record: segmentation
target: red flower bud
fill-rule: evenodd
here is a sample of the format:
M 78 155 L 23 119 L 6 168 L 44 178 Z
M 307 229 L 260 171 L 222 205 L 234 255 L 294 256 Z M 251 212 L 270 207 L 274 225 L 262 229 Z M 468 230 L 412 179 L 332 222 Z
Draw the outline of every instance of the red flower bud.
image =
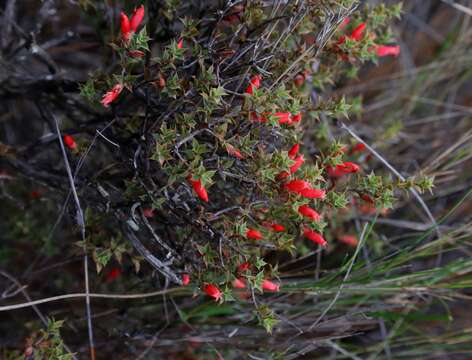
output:
M 366 194 L 361 194 L 360 196 L 362 200 L 363 200 L 371 204 L 374 204 L 374 201 L 370 195 Z
M 279 290 L 280 285 L 274 283 L 269 280 L 264 280 L 262 284 L 262 289 L 265 290 L 269 291 L 278 292 Z
M 180 49 L 184 48 L 183 47 L 183 40 L 182 38 L 178 41 L 177 46 L 177 48 Z
M 352 247 L 356 247 L 358 245 L 358 241 L 356 237 L 357 236 L 349 235 L 341 235 L 337 237 L 338 241 L 339 241 L 347 245 Z
M 116 84 L 112 89 L 103 95 L 101 102 L 104 107 L 108 107 L 110 103 L 114 102 L 118 97 L 123 89 L 123 85 L 121 84 Z
M 249 84 L 246 90 L 246 93 L 250 95 L 253 95 L 253 92 L 254 90 L 259 88 L 261 84 L 261 79 L 262 79 L 261 75 L 254 75 L 251 79 Z
M 358 143 L 352 147 L 350 153 L 353 154 L 358 153 L 356 152 L 361 152 L 365 151 L 366 147 L 363 143 Z
M 352 162 L 345 162 L 337 166 L 337 168 L 339 168 L 342 172 L 347 173 L 355 173 L 359 171 L 360 169 L 359 165 L 356 164 Z
M 267 118 L 265 116 L 257 114 L 256 112 L 251 112 L 250 115 L 252 121 L 260 122 L 263 123 L 267 122 Z
M 309 182 L 303 180 L 295 179 L 284 185 L 285 188 L 289 191 L 298 193 L 306 189 L 311 189 L 311 186 Z
M 315 199 L 319 199 L 323 200 L 325 197 L 326 193 L 324 190 L 318 189 L 305 189 L 299 192 L 299 194 L 306 198 Z
M 106 276 L 106 282 L 110 282 L 114 280 L 120 276 L 121 274 L 121 269 L 116 267 L 110 270 Z
M 388 55 L 394 56 L 398 56 L 400 53 L 400 46 L 395 46 L 381 45 L 375 47 L 375 51 L 377 55 L 377 56 L 381 57 L 390 56 Z
M 241 273 L 242 272 L 249 270 L 250 266 L 251 265 L 247 262 L 245 262 L 243 263 L 239 265 L 238 264 L 237 271 Z
M 241 152 L 231 145 L 230 144 L 226 144 L 226 150 L 228 154 L 237 158 L 241 160 L 245 158 L 244 157 Z
M 236 278 L 232 283 L 233 287 L 238 289 L 242 289 L 246 288 L 246 283 L 244 279 L 245 278 Z
M 350 36 L 351 39 L 357 41 L 361 40 L 363 33 L 363 32 L 365 29 L 366 25 L 365 23 L 361 23 L 353 30 Z
M 286 230 L 284 226 L 276 223 L 275 223 L 271 225 L 271 228 L 274 230 L 272 231 L 278 232 L 282 232 Z
M 141 58 L 145 56 L 145 53 L 143 51 L 137 50 L 131 50 L 128 52 L 131 57 L 136 58 Z
M 304 231 L 304 236 L 309 240 L 310 240 L 316 244 L 317 244 L 321 246 L 325 246 L 328 244 L 327 243 L 323 237 L 322 236 L 322 235 L 308 228 L 305 228 Z
M 209 201 L 208 195 L 206 190 L 204 186 L 202 184 L 200 179 L 196 180 L 193 180 L 190 176 L 189 181 L 192 185 L 193 189 L 197 195 L 202 201 L 207 202 Z
M 246 236 L 248 239 L 259 240 L 263 239 L 263 235 L 257 230 L 253 229 L 248 229 L 246 233 Z
M 335 167 L 327 166 L 326 169 L 329 176 L 329 177 L 333 178 L 337 178 L 341 177 L 346 174 L 343 171 L 337 167 Z
M 288 157 L 293 160 L 299 151 L 300 145 L 298 144 L 294 144 L 288 152 Z
M 293 115 L 291 119 L 293 123 L 299 123 L 301 121 L 302 117 L 301 113 L 296 113 L 298 114 Z
M 329 166 L 326 168 L 328 175 L 333 178 L 337 178 L 341 177 L 346 174 L 358 172 L 360 169 L 359 165 L 356 164 L 351 162 L 344 162 L 344 163 L 337 165 L 333 168 L 334 167 Z
M 295 163 L 290 168 L 290 173 L 294 173 L 301 167 L 305 160 L 303 155 L 299 155 L 298 157 L 294 159 Z
M 187 286 L 190 282 L 190 275 L 188 274 L 183 274 L 182 277 L 182 284 L 183 286 Z
M 142 4 L 139 8 L 135 9 L 135 10 L 131 19 L 130 23 L 130 27 L 131 31 L 136 32 L 144 17 L 145 10 L 143 5 Z
M 222 293 L 217 286 L 216 286 L 212 284 L 205 284 L 203 288 L 203 291 L 209 296 L 213 298 L 217 301 L 221 299 L 222 299 L 223 294 Z
M 313 209 L 307 205 L 303 205 L 298 208 L 298 212 L 302 215 L 315 221 L 319 221 L 321 218 L 320 214 Z
M 64 135 L 63 138 L 64 143 L 69 149 L 74 150 L 77 148 L 77 145 L 74 139 L 71 135 Z

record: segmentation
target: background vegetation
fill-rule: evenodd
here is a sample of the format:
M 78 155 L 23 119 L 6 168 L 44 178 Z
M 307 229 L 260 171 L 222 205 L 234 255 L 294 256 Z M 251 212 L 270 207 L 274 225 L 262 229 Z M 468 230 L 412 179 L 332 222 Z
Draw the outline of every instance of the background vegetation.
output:
M 405 1 L 401 12 L 398 1 L 183 1 L 1 1 L 0 142 L 0 276 L 1 358 L 67 359 L 71 358 L 170 359 L 467 359 L 472 349 L 472 330 L 467 306 L 470 296 L 472 262 L 470 254 L 472 123 L 469 115 L 471 3 L 446 1 Z M 124 42 L 120 21 L 121 10 L 130 16 L 143 2 L 146 15 L 135 34 Z M 327 193 L 325 199 L 313 199 L 286 190 L 292 179 L 303 179 Z M 295 164 L 287 152 L 298 142 L 305 162 L 285 179 L 281 174 Z M 359 171 L 338 178 L 333 169 L 347 161 L 359 165 Z M 402 48 L 398 56 L 378 57 L 374 48 L 385 44 Z M 107 108 L 101 104 L 102 96 L 119 83 L 125 87 Z M 329 245 L 322 247 L 304 238 L 306 227 L 323 235 Z M 307 204 L 321 213 L 322 221 L 313 221 L 297 210 Z M 261 87 L 244 94 L 255 75 L 261 75 Z M 279 122 L 286 112 L 291 120 L 300 113 L 303 120 L 289 124 Z M 207 192 L 208 203 L 194 184 L 199 179 Z M 222 292 L 219 302 L 208 288 L 209 283 Z M 362 22 L 367 25 L 358 39 L 353 32 Z M 264 278 L 280 288 L 264 289 Z M 250 230 L 257 230 L 263 239 L 248 235 Z M 244 282 L 245 289 L 235 287 L 236 278 Z M 284 225 L 284 231 L 276 232 L 273 224 Z M 73 136 L 75 147 L 63 136 Z M 249 270 L 237 268 L 247 261 Z

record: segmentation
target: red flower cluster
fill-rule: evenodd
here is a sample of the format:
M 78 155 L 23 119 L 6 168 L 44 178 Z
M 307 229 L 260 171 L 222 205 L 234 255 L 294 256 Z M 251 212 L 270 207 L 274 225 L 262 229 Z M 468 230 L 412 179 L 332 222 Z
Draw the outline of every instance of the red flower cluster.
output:
M 129 41 L 131 37 L 136 31 L 141 23 L 144 17 L 145 10 L 143 5 L 135 10 L 132 16 L 131 21 L 128 17 L 123 11 L 120 15 L 121 19 L 121 30 L 122 36 L 125 41 Z

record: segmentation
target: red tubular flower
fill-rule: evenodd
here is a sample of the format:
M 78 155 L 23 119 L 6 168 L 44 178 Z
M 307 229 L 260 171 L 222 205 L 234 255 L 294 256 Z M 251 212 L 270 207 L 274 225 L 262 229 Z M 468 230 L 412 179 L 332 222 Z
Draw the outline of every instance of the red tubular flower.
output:
M 288 157 L 293 160 L 299 151 L 300 145 L 298 144 L 294 144 L 288 152 Z
M 147 218 L 151 218 L 154 217 L 154 210 L 151 208 L 144 208 L 143 211 L 143 216 Z
M 180 49 L 184 48 L 183 47 L 183 40 L 182 38 L 178 41 L 177 46 L 177 48 Z
M 359 171 L 360 169 L 359 165 L 356 164 L 352 162 L 345 162 L 341 164 L 336 166 L 336 168 L 338 168 L 344 173 L 355 173 Z
M 301 191 L 298 193 L 302 196 L 306 198 L 313 199 L 319 199 L 324 200 L 326 195 L 326 193 L 324 190 L 318 189 L 305 189 Z
M 252 121 L 260 122 L 263 123 L 267 122 L 267 118 L 263 115 L 260 115 L 255 112 L 251 112 L 250 115 Z
M 280 124 L 290 124 L 292 120 L 291 119 L 291 114 L 288 112 L 278 112 L 272 115 L 275 117 L 279 123 Z
M 242 289 L 246 288 L 246 283 L 244 279 L 242 278 L 236 278 L 232 283 L 233 287 L 238 289 Z
M 136 32 L 144 17 L 145 10 L 143 5 L 142 4 L 139 8 L 135 9 L 135 10 L 132 17 L 130 21 L 130 29 L 132 32 Z
M 273 281 L 268 280 L 264 280 L 262 284 L 262 289 L 265 290 L 269 291 L 278 292 L 279 290 L 280 285 L 272 282 Z
M 309 240 L 321 246 L 325 246 L 328 244 L 327 243 L 323 237 L 322 236 L 322 235 L 308 228 L 305 228 L 304 231 L 304 236 Z
M 291 121 L 294 123 L 299 123 L 301 121 L 302 117 L 301 113 L 298 113 L 296 114 L 291 117 Z
M 189 181 L 192 185 L 193 189 L 200 199 L 205 202 L 208 202 L 209 200 L 207 192 L 205 188 L 202 184 L 200 179 L 196 180 L 193 180 L 190 176 Z
M 299 193 L 304 190 L 309 189 L 311 189 L 311 187 L 310 183 L 304 180 L 295 179 L 284 185 L 284 187 L 289 191 Z
M 356 164 L 352 162 L 344 162 L 344 163 L 337 165 L 333 168 L 334 167 L 329 166 L 326 168 L 328 175 L 333 178 L 337 178 L 341 177 L 346 174 L 358 172 L 360 169 L 359 165 Z
M 185 286 L 189 285 L 190 281 L 190 275 L 188 274 L 183 274 L 182 277 L 182 285 Z
M 116 84 L 112 89 L 104 94 L 102 98 L 101 102 L 104 107 L 107 107 L 113 102 L 117 99 L 123 89 L 123 85 L 121 84 Z
M 294 159 L 295 163 L 290 168 L 290 173 L 294 173 L 301 167 L 305 160 L 303 155 L 299 155 L 298 157 Z
M 320 214 L 313 209 L 307 205 L 303 205 L 298 208 L 298 212 L 302 215 L 315 221 L 319 221 L 321 218 Z
M 247 88 L 245 92 L 250 95 L 253 95 L 253 92 L 254 90 L 259 88 L 261 84 L 261 79 L 262 79 L 261 75 L 255 75 L 250 79 L 250 83 Z
M 248 229 L 246 233 L 246 236 L 248 239 L 259 240 L 263 239 L 263 235 L 257 230 L 253 229 Z
M 390 56 L 398 56 L 400 53 L 400 46 L 396 45 L 397 46 L 380 45 L 375 47 L 375 51 L 377 55 L 377 56 L 381 57 Z
M 353 30 L 350 36 L 351 39 L 357 41 L 361 40 L 363 33 L 365 29 L 366 25 L 365 23 L 361 23 Z
M 245 158 L 244 157 L 240 151 L 231 145 L 230 144 L 226 144 L 226 150 L 228 154 L 237 158 L 241 160 Z
M 354 154 L 360 152 L 364 152 L 366 148 L 366 146 L 362 143 L 358 143 L 352 147 L 350 151 L 350 154 Z
M 352 235 L 341 235 L 337 237 L 337 240 L 347 245 L 352 247 L 356 247 L 358 245 L 358 241 L 356 236 Z
M 120 13 L 121 23 L 121 33 L 124 40 L 128 41 L 131 35 L 131 31 L 129 19 L 127 16 L 124 12 L 122 12 Z
M 237 270 L 239 273 L 249 270 L 250 266 L 251 265 L 247 262 L 245 262 L 243 263 L 239 265 L 238 264 Z
M 342 177 L 345 173 L 337 167 L 335 167 L 327 166 L 326 168 L 327 174 L 328 172 L 329 177 L 333 178 L 337 178 Z
M 273 223 L 271 226 L 272 230 L 276 232 L 282 232 L 286 230 L 284 226 L 276 223 Z
M 131 20 L 129 20 L 128 16 L 123 12 L 120 13 L 121 23 L 121 31 L 123 39 L 128 42 L 132 35 L 132 34 L 136 32 L 144 17 L 145 10 L 143 5 L 135 10 L 132 16 Z
M 109 282 L 113 281 L 121 275 L 121 269 L 117 267 L 115 267 L 110 270 L 106 276 L 106 281 Z
M 203 291 L 209 296 L 213 298 L 217 301 L 221 299 L 223 295 L 219 288 L 213 284 L 205 284 L 203 288 Z
M 64 143 L 69 149 L 74 150 L 77 148 L 77 145 L 74 139 L 71 135 L 64 135 L 63 138 Z

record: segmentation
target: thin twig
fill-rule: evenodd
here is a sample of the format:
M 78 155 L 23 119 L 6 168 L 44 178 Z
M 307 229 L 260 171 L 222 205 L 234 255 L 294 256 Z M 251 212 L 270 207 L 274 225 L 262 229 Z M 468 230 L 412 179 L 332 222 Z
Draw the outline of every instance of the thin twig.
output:
M 169 289 L 146 293 L 130 294 L 117 294 L 95 293 L 74 293 L 55 296 L 27 302 L 15 304 L 10 305 L 0 306 L 0 312 L 5 311 L 9 311 L 24 308 L 55 301 L 68 299 L 89 298 L 97 298 L 116 299 L 120 300 L 133 299 L 139 299 L 159 296 L 175 292 L 182 289 L 179 287 L 175 287 Z
M 81 232 L 81 236 L 83 244 L 84 258 L 84 272 L 85 282 L 86 304 L 87 324 L 88 328 L 89 342 L 91 359 L 95 360 L 95 350 L 93 334 L 93 329 L 91 311 L 90 298 L 88 295 L 90 291 L 89 285 L 88 262 L 88 258 L 86 246 L 85 225 L 84 217 L 80 202 L 75 186 L 75 182 L 63 142 L 57 118 L 51 111 L 50 114 L 52 118 L 53 118 L 64 161 L 72 192 L 76 207 L 76 211 L 77 222 Z

